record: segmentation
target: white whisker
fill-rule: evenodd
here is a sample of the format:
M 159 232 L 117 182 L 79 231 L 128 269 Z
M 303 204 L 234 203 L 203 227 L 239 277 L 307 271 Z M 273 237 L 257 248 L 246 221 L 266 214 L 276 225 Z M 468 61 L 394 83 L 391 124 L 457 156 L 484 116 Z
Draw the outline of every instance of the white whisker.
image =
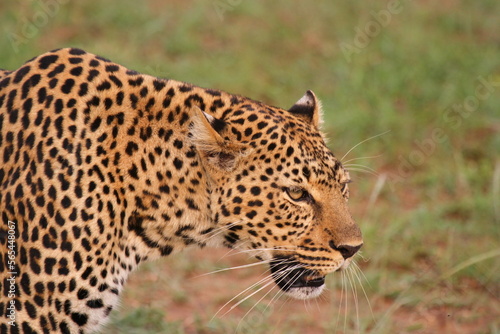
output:
M 346 281 L 347 281 L 345 272 L 343 271 L 342 270 L 342 274 L 343 280 L 342 278 L 342 283 L 345 289 L 344 308 L 344 332 L 346 332 L 347 324 L 347 318 L 348 300 L 348 289 Z
M 372 288 L 372 287 L 369 281 L 357 263 L 353 260 L 351 263 L 357 271 L 358 272 L 362 274 L 360 275 L 362 275 L 364 279 L 367 283 L 370 288 Z M 362 282 L 360 281 L 361 286 L 362 284 L 361 285 Z
M 273 290 L 274 286 L 271 286 L 271 287 L 268 292 L 267 292 L 249 309 L 241 319 L 238 324 L 236 330 L 237 332 L 242 322 L 245 318 L 260 302 Z M 250 294 L 250 296 L 245 299 L 247 299 L 252 296 Z M 270 284 L 266 285 L 263 288 L 268 286 Z M 259 289 L 257 292 L 260 291 Z
M 286 246 L 278 246 L 280 247 L 264 248 L 248 249 L 240 250 L 240 251 L 230 255 L 228 256 L 232 256 L 244 253 L 249 253 L 263 251 L 272 251 L 276 250 L 283 251 L 288 251 L 292 252 L 297 250 L 297 247 L 293 246 L 294 247 L 290 246 L 290 249 L 283 248 Z
M 223 256 L 222 256 L 216 261 L 220 261 L 226 257 L 231 256 L 231 253 L 237 252 L 235 251 L 239 249 L 245 244 L 250 242 L 248 241 L 243 241 L 245 242 L 241 242 L 239 245 L 235 245 L 235 247 L 230 249 L 230 250 L 226 252 Z
M 377 173 L 377 171 L 372 168 L 369 167 L 364 165 L 358 164 L 345 164 L 344 167 L 349 170 L 351 166 L 352 167 L 353 167 L 365 170 L 375 172 L 373 173 Z
M 286 268 L 277 273 L 277 275 L 275 275 L 275 279 L 276 283 L 280 283 L 286 276 L 288 273 L 289 272 L 302 267 L 300 265 L 296 265 L 289 268 Z M 301 273 L 300 272 L 296 274 L 295 275 L 291 280 L 293 282 L 290 284 L 292 284 L 300 277 Z
M 378 154 L 380 155 L 372 156 L 363 157 L 353 158 L 342 162 L 342 165 L 344 165 L 349 162 L 357 160 L 367 159 L 371 159 L 376 158 L 383 156 L 383 154 Z
M 193 277 L 193 279 L 221 272 L 238 269 L 247 268 L 256 266 L 269 263 L 272 261 L 270 260 L 265 260 L 259 262 L 243 265 L 226 268 L 221 269 L 206 273 L 199 275 Z
M 266 309 L 265 307 L 264 311 L 268 309 L 274 300 L 280 297 L 284 294 L 285 294 L 285 291 L 284 291 L 280 289 L 278 289 L 278 291 L 266 306 Z
M 378 177 L 380 175 L 376 172 L 375 172 L 368 170 L 364 169 L 357 167 L 359 168 L 345 168 L 350 172 L 357 172 L 370 174 Z
M 236 222 L 228 224 L 224 226 L 218 227 L 218 228 L 213 230 L 206 234 L 212 234 L 205 240 L 207 241 L 213 238 L 218 235 L 227 231 L 233 227 L 238 225 L 244 222 L 245 221 L 241 220 Z
M 274 288 L 274 286 L 272 286 L 271 289 L 262 296 L 246 313 L 240 321 L 237 327 L 238 330 L 242 320 L 262 301 Z M 275 279 L 275 281 L 280 282 L 286 277 L 287 271 L 288 270 L 284 270 L 278 274 L 281 274 L 281 278 L 278 280 Z M 292 285 L 294 281 L 300 277 L 300 273 L 299 273 L 293 278 L 292 279 Z M 265 309 L 270 305 L 268 304 Z
M 366 277 L 359 267 L 353 262 L 356 265 L 354 266 L 353 267 L 353 271 L 358 281 L 366 300 L 368 304 L 373 321 L 376 322 L 376 321 L 371 304 L 363 285 L 360 278 L 359 273 L 361 273 L 361 274 L 368 283 L 369 285 L 369 283 Z
M 272 274 L 270 274 L 250 286 L 232 298 L 221 307 L 214 315 L 211 320 L 211 321 L 229 304 L 237 298 L 243 294 L 257 286 L 262 283 L 265 283 L 264 287 L 268 286 L 278 278 L 274 278 Z M 254 292 L 240 301 L 234 305 L 225 313 L 222 316 L 226 315 L 228 313 L 236 307 L 262 289 L 263 288 L 259 288 L 256 292 Z M 291 259 L 284 259 L 277 263 L 280 264 L 286 263 Z M 289 268 L 288 268 L 279 273 L 279 275 L 285 275 Z M 299 266 L 295 266 L 290 268 L 290 270 L 297 269 L 295 268 Z M 282 276 L 277 276 L 280 277 Z
M 345 157 L 353 150 L 360 145 L 368 141 L 386 134 L 390 132 L 392 130 L 388 130 L 382 133 L 371 137 L 362 141 L 354 146 L 349 150 L 344 155 L 340 160 L 342 162 Z
M 308 301 L 307 299 L 303 299 L 302 301 L 304 306 L 304 308 L 308 314 L 310 313 L 307 302 Z
M 342 272 L 340 272 L 341 279 L 341 283 L 340 296 L 338 310 L 337 315 L 336 326 L 338 329 L 340 319 L 341 309 L 343 301 L 344 293 L 344 277 Z
M 262 290 L 274 283 L 274 280 L 269 281 L 271 282 L 266 282 L 263 286 L 259 288 L 255 291 L 241 300 L 239 301 L 235 304 L 231 306 L 229 310 L 225 313 L 223 314 L 225 315 L 244 302 Z
M 281 297 L 284 293 L 285 295 L 285 291 L 284 291 L 280 289 L 279 289 L 277 293 L 275 295 L 267 305 L 265 309 L 267 309 L 273 301 L 275 299 Z M 278 280 L 281 281 L 281 280 L 282 279 Z M 286 299 L 289 300 L 289 298 Z
M 246 292 L 257 286 L 262 283 L 265 282 L 266 286 L 269 283 L 265 281 L 272 281 L 272 277 L 273 276 L 269 275 L 264 278 L 253 284 L 232 298 L 221 307 L 214 315 L 211 320 L 212 321 L 225 307 L 237 298 Z M 226 315 L 229 311 L 225 313 L 222 316 Z M 230 310 L 234 309 L 234 307 L 233 306 Z M 246 298 L 242 300 L 246 300 L 248 298 Z M 240 301 L 238 305 L 241 303 Z
M 316 298 L 314 299 L 317 309 L 318 313 L 322 311 L 321 310 L 318 300 L 320 298 Z
M 346 275 L 349 281 L 350 287 L 351 285 L 351 290 L 353 294 L 354 301 L 356 313 L 356 323 L 355 321 L 356 327 L 356 329 L 359 333 L 359 327 L 360 329 L 359 322 L 359 308 L 358 301 L 357 286 L 354 284 L 352 274 L 352 270 L 347 270 L 346 273 Z

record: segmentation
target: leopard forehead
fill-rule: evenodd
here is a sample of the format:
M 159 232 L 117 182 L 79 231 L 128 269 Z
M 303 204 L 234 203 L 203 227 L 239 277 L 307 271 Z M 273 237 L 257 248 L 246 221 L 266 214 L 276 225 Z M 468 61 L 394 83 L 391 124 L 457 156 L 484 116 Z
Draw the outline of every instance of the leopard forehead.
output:
M 255 164 L 266 165 L 280 172 L 284 169 L 294 170 L 293 174 L 297 175 L 296 170 L 300 169 L 307 180 L 312 178 L 324 184 L 344 184 L 350 181 L 349 175 L 340 162 L 326 145 L 324 135 L 319 129 L 286 110 L 270 106 L 254 101 L 244 101 L 229 112 L 223 113 L 220 119 L 213 119 L 214 127 L 226 141 L 243 143 L 251 153 Z M 292 178 L 290 171 L 283 172 L 283 176 Z
M 310 275 L 323 275 L 343 267 L 362 243 L 361 235 L 347 209 L 349 175 L 328 148 L 320 131 L 321 115 L 319 100 L 309 91 L 288 110 L 217 90 L 206 89 L 182 82 L 140 74 L 103 58 L 78 49 L 60 49 L 34 58 L 15 71 L 0 70 L 0 213 L 3 220 L 15 223 L 19 258 L 16 264 L 22 274 L 15 302 L 19 304 L 17 316 L 25 331 L 93 332 L 117 304 L 119 295 L 130 272 L 144 261 L 172 254 L 190 245 L 206 246 L 212 245 L 251 249 L 261 259 L 290 258 Z M 2 256 L 8 252 L 6 224 L 0 226 L 0 251 Z M 0 270 L 0 278 L 3 283 L 5 270 Z
M 349 181 L 349 175 L 340 162 L 326 145 L 321 132 L 312 126 L 285 114 L 284 116 L 272 117 L 264 116 L 262 121 L 256 120 L 258 125 L 252 127 L 253 124 L 239 123 L 235 126 L 233 121 L 227 121 L 230 125 L 230 131 L 240 141 L 251 147 L 248 161 L 252 161 L 247 168 L 249 173 L 258 169 L 266 170 L 270 168 L 280 175 L 281 180 L 288 179 L 289 184 L 303 184 L 310 187 L 319 186 L 327 186 L 334 187 Z
M 347 185 L 350 181 L 349 174 L 325 143 L 324 135 L 319 129 L 285 110 L 260 104 L 253 105 L 247 104 L 241 106 L 222 120 L 217 120 L 217 129 L 226 141 L 236 141 L 242 143 L 249 148 L 249 156 L 244 165 L 244 173 L 253 174 L 253 178 L 260 177 L 262 182 L 270 182 L 268 178 L 259 176 L 258 172 L 268 174 L 272 171 L 276 172 L 275 180 L 287 184 L 307 187 L 332 188 L 339 187 L 347 190 Z

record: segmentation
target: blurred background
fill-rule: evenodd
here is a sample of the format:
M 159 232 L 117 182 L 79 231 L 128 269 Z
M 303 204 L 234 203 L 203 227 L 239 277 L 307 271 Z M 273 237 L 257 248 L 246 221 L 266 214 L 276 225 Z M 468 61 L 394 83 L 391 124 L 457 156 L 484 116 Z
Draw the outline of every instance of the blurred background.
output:
M 396 1 L 251 1 L 247 0 L 169 1 L 97 1 L 39 0 L 0 2 L 0 68 L 16 69 L 25 61 L 48 50 L 70 46 L 83 48 L 143 73 L 190 82 L 200 86 L 225 90 L 287 109 L 310 88 L 323 102 L 329 146 L 351 171 L 351 209 L 364 234 L 365 244 L 356 262 L 359 269 L 328 276 L 328 291 L 319 299 L 305 302 L 276 297 L 276 292 L 259 291 L 241 304 L 237 303 L 259 289 L 254 288 L 230 300 L 260 279 L 266 267 L 255 267 L 199 276 L 220 269 L 254 262 L 243 254 L 229 253 L 225 250 L 190 250 L 158 262 L 145 264 L 130 278 L 119 310 L 113 312 L 112 321 L 103 332 L 117 333 L 500 333 L 500 2 L 496 0 Z

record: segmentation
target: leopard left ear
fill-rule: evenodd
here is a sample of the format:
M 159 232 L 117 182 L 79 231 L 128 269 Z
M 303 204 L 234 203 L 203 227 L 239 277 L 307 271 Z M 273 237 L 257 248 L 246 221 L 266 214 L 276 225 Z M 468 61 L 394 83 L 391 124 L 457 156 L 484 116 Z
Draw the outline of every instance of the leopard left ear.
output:
M 237 143 L 232 143 L 224 139 L 220 134 L 226 126 L 224 122 L 204 112 L 196 106 L 193 107 L 192 124 L 190 130 L 190 139 L 197 149 L 200 154 L 203 161 L 208 165 L 224 171 L 230 171 L 235 168 L 239 160 L 240 156 L 244 155 L 244 148 Z
M 305 120 L 317 128 L 319 128 L 322 123 L 322 114 L 321 105 L 320 101 L 316 98 L 315 94 L 310 90 L 308 90 L 303 97 L 298 100 L 288 111 L 293 114 Z

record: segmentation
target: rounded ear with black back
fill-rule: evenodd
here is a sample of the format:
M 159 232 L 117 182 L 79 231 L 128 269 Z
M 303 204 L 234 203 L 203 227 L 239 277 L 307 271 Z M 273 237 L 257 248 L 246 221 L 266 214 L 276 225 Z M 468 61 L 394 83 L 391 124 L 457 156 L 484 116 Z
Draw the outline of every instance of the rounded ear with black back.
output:
M 312 91 L 308 90 L 303 97 L 298 100 L 288 111 L 298 117 L 303 119 L 311 124 L 318 129 L 321 125 L 323 121 L 322 116 L 321 104 Z
M 193 107 L 192 123 L 190 131 L 190 135 L 191 141 L 201 155 L 203 161 L 205 161 L 214 168 L 226 171 L 230 171 L 235 168 L 239 157 L 243 155 L 244 149 L 242 145 L 238 143 L 233 143 L 225 140 L 220 134 L 226 127 L 225 122 L 214 117 L 204 112 L 199 107 Z

